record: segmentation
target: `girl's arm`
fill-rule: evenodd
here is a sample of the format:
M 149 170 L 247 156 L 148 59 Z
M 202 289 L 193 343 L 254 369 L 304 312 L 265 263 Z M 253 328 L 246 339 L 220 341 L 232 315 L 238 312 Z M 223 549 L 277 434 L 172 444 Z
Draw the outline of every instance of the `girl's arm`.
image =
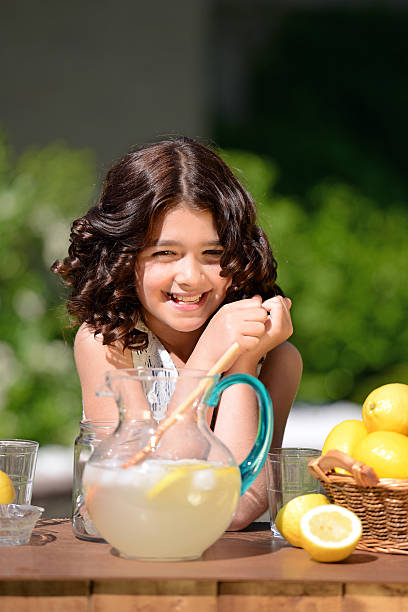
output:
M 99 335 L 95 337 L 93 331 L 84 323 L 77 332 L 74 345 L 74 353 L 76 365 L 81 385 L 84 415 L 87 419 L 118 420 L 118 411 L 115 401 L 109 397 L 97 397 L 95 393 L 97 388 L 102 386 L 105 380 L 105 373 L 110 370 L 133 368 L 132 359 L 130 350 L 124 350 L 115 346 L 107 346 L 102 344 L 102 339 Z
M 302 372 L 302 360 L 299 352 L 290 342 L 284 342 L 273 349 L 267 354 L 263 363 L 259 377 L 266 387 L 272 399 L 274 418 L 274 431 L 271 447 L 281 447 L 285 427 L 288 415 L 296 395 Z M 224 399 L 224 403 L 220 403 L 219 413 L 216 422 L 215 433 L 230 449 L 238 463 L 245 459 L 251 448 L 256 437 L 258 426 L 258 414 L 257 403 L 253 393 L 249 387 L 242 385 L 240 392 L 237 385 L 227 390 L 224 395 L 229 391 L 235 392 L 235 398 L 232 394 Z M 229 530 L 238 530 L 244 528 L 266 511 L 268 507 L 266 473 L 264 467 L 248 491 L 241 497 L 235 514 Z M 250 369 L 236 362 L 227 374 L 236 373 L 245 370 L 249 374 L 254 374 Z
M 209 323 L 196 346 L 188 362 L 189 367 L 200 367 L 200 359 L 204 361 L 206 369 L 210 364 L 206 360 L 210 358 L 215 361 L 215 351 L 223 351 L 235 340 L 242 346 L 242 351 L 225 375 L 241 372 L 256 376 L 258 364 L 261 358 L 265 357 L 259 377 L 269 391 L 273 403 L 275 424 L 272 445 L 280 447 L 288 414 L 296 394 L 302 371 L 302 361 L 297 349 L 286 341 L 293 331 L 290 315 L 291 300 L 278 296 L 263 303 L 257 295 L 251 300 L 245 300 L 227 305 L 220 309 Z M 254 442 L 258 428 L 258 411 L 256 397 L 254 391 L 246 385 L 235 385 L 223 393 L 220 403 L 214 433 L 229 447 L 238 464 L 246 457 Z M 265 511 L 267 507 L 267 498 L 265 470 L 263 469 L 248 492 L 241 498 L 230 529 L 242 529 Z

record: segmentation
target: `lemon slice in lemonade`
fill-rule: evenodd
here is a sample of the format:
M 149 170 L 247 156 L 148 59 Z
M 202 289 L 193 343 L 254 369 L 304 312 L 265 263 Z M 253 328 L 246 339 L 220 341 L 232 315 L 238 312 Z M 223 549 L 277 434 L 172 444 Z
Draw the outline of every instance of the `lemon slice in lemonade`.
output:
M 231 478 L 232 477 L 237 479 L 241 478 L 239 476 L 239 470 L 234 466 L 223 466 L 217 468 L 216 473 L 217 479 L 227 480 Z
M 147 499 L 152 500 L 156 498 L 171 487 L 177 484 L 183 485 L 187 479 L 188 479 L 193 471 L 206 469 L 214 467 L 212 465 L 188 463 L 181 466 L 170 471 L 166 474 L 151 488 L 147 491 L 146 495 Z
M 362 535 L 362 527 L 361 522 L 355 513 L 345 508 L 332 504 L 315 507 L 304 514 L 300 522 L 301 542 L 303 547 L 310 555 L 314 560 L 322 562 L 333 562 L 340 561 L 348 557 L 356 547 Z
M 15 497 L 15 492 L 13 484 L 11 480 L 8 475 L 4 472 L 0 470 L 0 504 L 7 504 L 12 503 Z

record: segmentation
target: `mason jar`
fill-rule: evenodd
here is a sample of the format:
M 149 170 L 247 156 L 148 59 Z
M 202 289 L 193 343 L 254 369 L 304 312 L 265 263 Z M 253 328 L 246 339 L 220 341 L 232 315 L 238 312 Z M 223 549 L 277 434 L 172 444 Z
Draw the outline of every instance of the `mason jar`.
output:
M 81 539 L 93 541 L 103 541 L 103 539 L 92 523 L 87 511 L 84 499 L 82 484 L 83 471 L 86 463 L 92 455 L 95 449 L 100 442 L 113 433 L 117 426 L 117 421 L 88 420 L 84 420 L 79 423 L 80 430 L 74 444 L 73 488 L 72 503 L 72 522 L 74 535 Z

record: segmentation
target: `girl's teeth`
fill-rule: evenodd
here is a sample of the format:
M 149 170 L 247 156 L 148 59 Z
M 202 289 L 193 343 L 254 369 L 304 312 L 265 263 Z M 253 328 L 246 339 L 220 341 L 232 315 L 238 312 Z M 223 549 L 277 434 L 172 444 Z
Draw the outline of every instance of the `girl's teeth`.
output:
M 178 302 L 193 303 L 197 303 L 201 300 L 202 296 L 202 294 L 197 296 L 179 296 L 172 294 L 170 294 L 172 299 Z

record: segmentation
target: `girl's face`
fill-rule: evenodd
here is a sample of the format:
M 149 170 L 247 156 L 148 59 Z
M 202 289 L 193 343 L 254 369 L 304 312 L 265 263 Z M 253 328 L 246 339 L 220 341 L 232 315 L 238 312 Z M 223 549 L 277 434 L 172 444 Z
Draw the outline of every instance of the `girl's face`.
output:
M 220 276 L 221 269 L 220 262 L 223 249 L 210 211 L 196 211 L 182 204 L 170 210 L 156 225 L 150 243 L 139 253 L 136 265 L 136 284 L 138 297 L 141 303 L 144 318 L 151 330 L 163 339 L 170 331 L 191 332 L 199 330 L 207 321 L 224 300 L 231 279 Z

